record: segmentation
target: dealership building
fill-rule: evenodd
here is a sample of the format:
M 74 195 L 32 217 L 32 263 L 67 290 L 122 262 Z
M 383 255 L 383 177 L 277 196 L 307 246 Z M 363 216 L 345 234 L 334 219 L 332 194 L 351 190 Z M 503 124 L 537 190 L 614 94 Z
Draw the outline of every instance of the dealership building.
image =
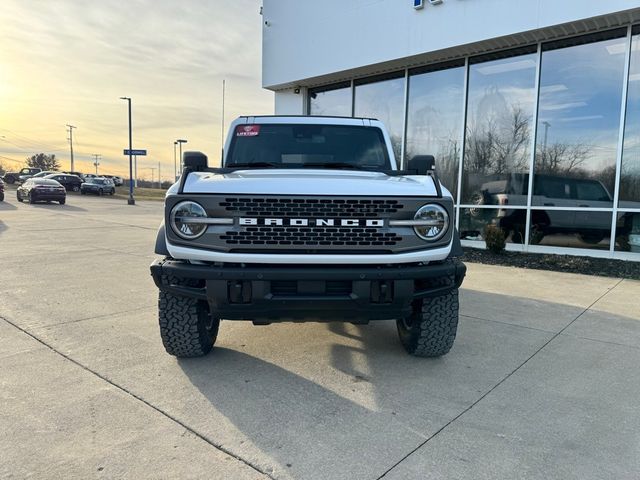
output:
M 456 198 L 456 221 L 463 244 L 482 247 L 485 225 L 499 225 L 507 236 L 507 249 L 534 252 L 583 254 L 640 261 L 640 4 L 635 0 L 325 0 L 320 2 L 289 0 L 263 0 L 263 87 L 274 91 L 276 114 L 350 116 L 382 119 L 389 131 L 397 159 L 404 167 L 414 155 L 434 154 L 437 173 Z

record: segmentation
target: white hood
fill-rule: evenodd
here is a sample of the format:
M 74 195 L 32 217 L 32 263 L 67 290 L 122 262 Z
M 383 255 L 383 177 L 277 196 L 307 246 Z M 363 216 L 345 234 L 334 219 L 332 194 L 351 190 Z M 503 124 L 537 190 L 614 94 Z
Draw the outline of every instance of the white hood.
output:
M 222 174 L 203 172 L 194 172 L 189 174 L 184 185 L 184 193 L 254 194 L 277 195 L 333 195 L 376 196 L 436 196 L 437 192 L 432 177 L 426 176 L 391 176 L 378 172 L 331 170 L 320 170 L 262 169 L 260 170 L 239 170 L 232 173 Z

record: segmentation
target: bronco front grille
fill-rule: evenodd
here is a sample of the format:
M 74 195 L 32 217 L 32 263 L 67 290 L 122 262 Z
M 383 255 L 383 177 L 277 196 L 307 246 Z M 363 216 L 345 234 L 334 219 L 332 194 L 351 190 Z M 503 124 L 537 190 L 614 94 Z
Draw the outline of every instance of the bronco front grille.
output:
M 374 228 L 358 227 L 297 227 L 257 226 L 255 227 L 246 227 L 241 231 L 227 231 L 220 238 L 230 245 L 277 245 L 310 246 L 395 246 L 402 238 L 394 232 L 381 232 Z
M 367 218 L 385 216 L 396 213 L 404 208 L 403 204 L 396 200 L 390 199 L 329 199 L 307 198 L 226 198 L 218 205 L 227 211 L 252 216 L 261 217 L 284 216 L 307 217 L 311 218 L 318 217 L 352 217 Z

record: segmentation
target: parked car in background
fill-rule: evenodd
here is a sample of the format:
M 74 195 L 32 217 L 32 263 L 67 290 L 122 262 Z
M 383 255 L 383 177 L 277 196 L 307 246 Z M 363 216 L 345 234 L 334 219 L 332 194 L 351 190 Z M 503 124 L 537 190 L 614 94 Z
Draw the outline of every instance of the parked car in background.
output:
M 122 186 L 124 182 L 122 178 L 118 176 L 108 175 L 103 175 L 104 178 L 107 178 L 112 180 L 115 186 Z
M 0 201 L 4 201 L 4 183 L 2 179 L 0 179 Z
M 20 181 L 25 181 L 29 178 L 43 178 L 48 175 L 60 173 L 61 172 L 53 171 L 42 171 L 38 173 L 27 178 L 26 176 L 20 176 Z
M 74 175 L 80 178 L 83 183 L 85 180 L 85 176 L 84 174 L 80 172 L 68 171 L 64 171 L 59 173 L 62 173 L 70 175 Z
M 42 169 L 38 168 L 29 167 L 25 167 L 18 172 L 6 172 L 3 178 L 6 183 L 13 184 L 19 180 L 20 176 L 32 176 L 42 171 Z
M 59 173 L 55 173 L 46 176 L 43 178 L 51 179 L 55 180 L 64 186 L 67 191 L 79 192 L 82 184 L 82 180 L 78 177 L 74 175 L 63 174 Z
M 115 192 L 115 186 L 113 182 L 109 179 L 101 177 L 95 177 L 93 178 L 87 178 L 85 182 L 81 186 L 80 191 L 82 195 L 89 194 L 103 195 L 106 194 L 113 195 Z
M 60 183 L 51 179 L 39 178 L 33 179 L 33 178 L 25 181 L 16 191 L 17 199 L 20 203 L 26 200 L 31 204 L 41 201 L 55 201 L 65 205 L 66 197 L 66 190 Z

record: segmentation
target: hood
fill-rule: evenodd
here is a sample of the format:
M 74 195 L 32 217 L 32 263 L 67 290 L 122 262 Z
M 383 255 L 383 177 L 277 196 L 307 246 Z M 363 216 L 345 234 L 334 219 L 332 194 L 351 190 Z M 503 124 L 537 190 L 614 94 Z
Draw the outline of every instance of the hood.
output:
M 256 194 L 275 195 L 327 195 L 382 196 L 436 196 L 437 192 L 432 178 L 427 176 L 390 176 L 380 172 L 332 170 L 320 170 L 262 169 L 260 170 L 239 170 L 232 173 L 221 174 L 206 172 L 194 172 L 189 174 L 184 185 L 184 193 Z

